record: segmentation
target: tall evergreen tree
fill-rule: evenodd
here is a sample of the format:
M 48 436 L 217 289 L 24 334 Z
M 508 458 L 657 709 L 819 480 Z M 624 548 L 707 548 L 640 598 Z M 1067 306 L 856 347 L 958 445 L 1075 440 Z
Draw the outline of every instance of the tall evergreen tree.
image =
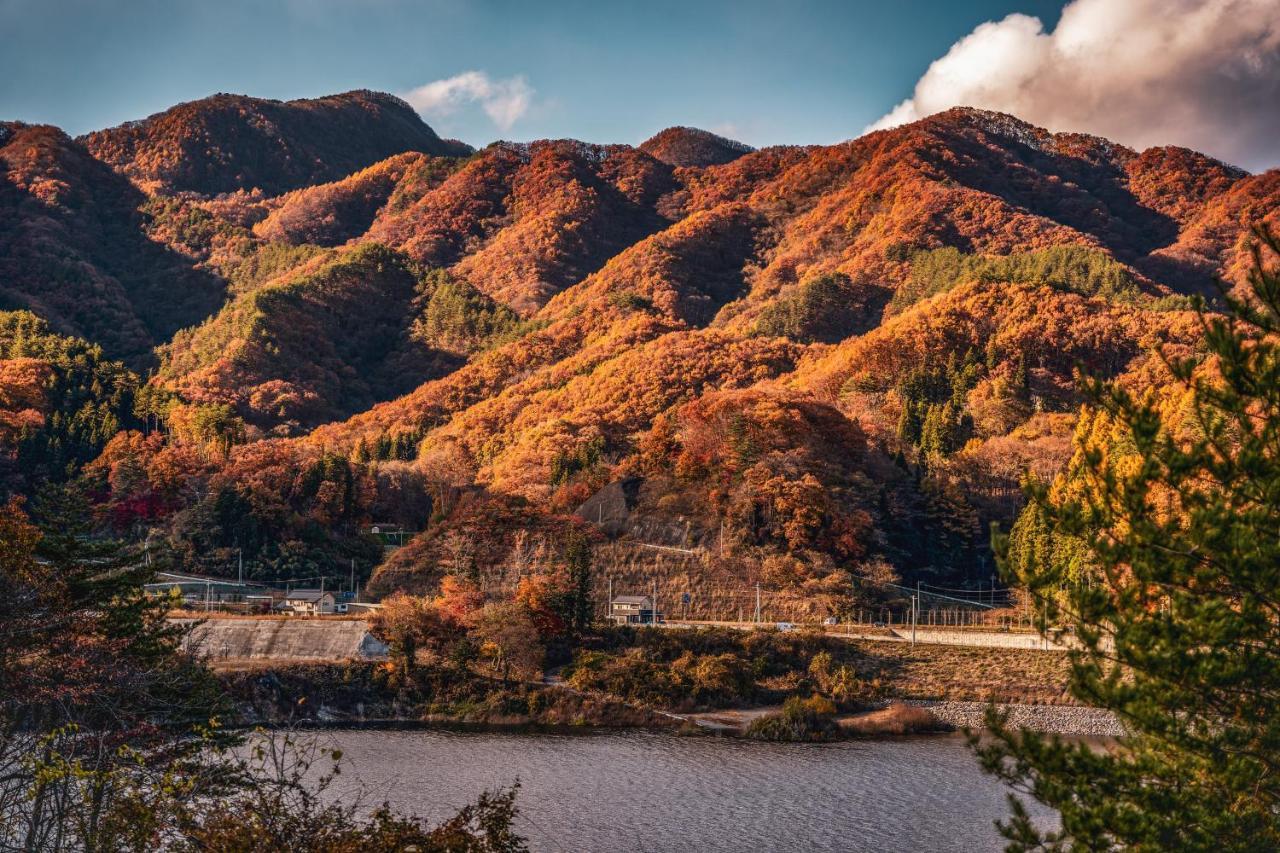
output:
M 580 633 L 588 628 L 592 620 L 591 584 L 592 578 L 591 570 L 592 564 L 591 545 L 585 536 L 574 532 L 569 540 L 566 550 L 565 558 L 569 579 L 569 598 L 566 623 L 573 632 Z
M 1189 419 L 1180 425 L 1151 398 L 1137 401 L 1122 389 L 1094 384 L 1090 389 L 1099 407 L 1129 431 L 1137 455 L 1120 461 L 1095 451 L 1087 453 L 1080 474 L 1088 486 L 1059 501 L 1040 488 L 1033 493 L 1051 532 L 1088 541 L 1096 574 L 1091 583 L 1068 584 L 1067 561 L 1045 558 L 1045 549 L 1024 549 L 1017 574 L 1054 618 L 1074 622 L 1081 648 L 1072 654 L 1071 692 L 1078 700 L 1115 711 L 1132 734 L 1109 751 L 1009 729 L 992 713 L 993 737 L 976 745 L 987 770 L 1061 813 L 1061 830 L 1040 833 L 1015 799 L 1013 819 L 1002 826 L 1013 850 L 1280 850 L 1280 611 L 1280 284 L 1280 271 L 1265 266 L 1262 247 L 1280 256 L 1280 239 L 1260 232 L 1248 300 L 1229 300 L 1227 316 L 1202 315 L 1207 355 L 1197 360 L 1172 362 L 1169 367 L 1190 396 Z
M 156 818 L 177 798 L 213 790 L 222 766 L 202 760 L 207 746 L 226 743 L 214 722 L 226 707 L 208 672 L 180 648 L 188 629 L 165 621 L 168 603 L 145 595 L 143 585 L 151 571 L 139 550 L 92 536 L 87 500 L 70 487 L 47 487 L 35 505 L 38 528 L 29 523 L 17 500 L 0 509 L 0 579 L 18 608 L 0 621 L 0 845 L 7 849 L 48 850 L 76 849 L 95 850 L 142 849 L 151 843 Z

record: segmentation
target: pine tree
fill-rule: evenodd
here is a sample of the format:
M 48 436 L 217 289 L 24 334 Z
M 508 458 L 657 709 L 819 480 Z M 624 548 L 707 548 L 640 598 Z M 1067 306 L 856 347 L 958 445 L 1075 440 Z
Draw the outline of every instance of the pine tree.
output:
M 1012 849 L 1280 850 L 1280 595 L 1280 271 L 1266 268 L 1257 247 L 1248 301 L 1228 300 L 1229 316 L 1202 316 L 1207 358 L 1169 363 L 1172 373 L 1192 397 L 1189 428 L 1181 428 L 1150 399 L 1135 400 L 1122 389 L 1094 384 L 1089 388 L 1099 408 L 1128 430 L 1136 456 L 1118 464 L 1100 452 L 1086 454 L 1081 473 L 1089 486 L 1070 499 L 1052 500 L 1043 488 L 1033 493 L 1052 533 L 1086 540 L 1097 574 L 1093 584 L 1069 584 L 1064 561 L 1040 559 L 1028 548 L 1019 576 L 1053 619 L 1069 618 L 1076 626 L 1081 648 L 1072 654 L 1071 694 L 1087 704 L 1114 710 L 1132 734 L 1111 751 L 1010 730 L 992 713 L 993 738 L 976 746 L 986 769 L 1061 813 L 1061 831 L 1040 834 L 1015 800 L 1014 816 L 1003 828 Z M 1280 239 L 1259 232 L 1260 243 L 1280 255 Z
M 920 440 L 920 420 L 917 407 L 908 399 L 904 399 L 897 426 L 897 437 L 903 445 L 914 445 Z
M 592 564 L 591 547 L 585 536 L 578 533 L 571 534 L 566 550 L 565 559 L 569 577 L 569 604 L 566 622 L 572 631 L 579 634 L 588 628 L 592 620 L 591 585 L 592 576 L 591 571 Z
M 203 762 L 208 746 L 226 745 L 236 738 L 218 733 L 215 719 L 228 709 L 208 672 L 180 649 L 189 629 L 166 621 L 167 601 L 145 595 L 143 584 L 152 572 L 137 549 L 94 537 L 85 496 L 68 487 L 46 487 L 35 505 L 36 529 L 15 500 L 0 509 L 0 579 L 17 610 L 0 621 L 0 833 L 0 847 L 7 849 L 145 849 L 151 822 L 168 801 L 196 793 L 196 776 L 216 768 Z

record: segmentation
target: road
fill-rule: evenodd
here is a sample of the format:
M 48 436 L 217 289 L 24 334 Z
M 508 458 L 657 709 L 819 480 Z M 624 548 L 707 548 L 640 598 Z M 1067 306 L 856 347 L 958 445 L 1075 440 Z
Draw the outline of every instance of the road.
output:
M 1035 632 L 992 631 L 928 628 L 916 627 L 915 642 L 923 644 L 1032 650 L 1037 651 L 1068 651 L 1073 646 L 1070 639 L 1046 638 Z M 824 632 L 830 636 L 854 640 L 912 643 L 911 629 L 898 627 L 889 628 L 824 626 Z M 671 629 L 695 629 L 703 627 L 725 627 L 740 630 L 749 630 L 771 627 L 779 623 L 750 623 L 683 620 L 662 623 L 660 627 Z

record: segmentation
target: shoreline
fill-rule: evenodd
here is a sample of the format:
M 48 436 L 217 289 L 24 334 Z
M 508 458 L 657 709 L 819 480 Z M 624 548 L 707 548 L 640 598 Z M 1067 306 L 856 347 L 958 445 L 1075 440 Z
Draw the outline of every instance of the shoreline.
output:
M 307 728 L 393 730 L 443 730 L 510 733 L 591 735 L 632 731 L 674 734 L 678 736 L 720 736 L 746 740 L 744 733 L 752 721 L 779 711 L 779 706 L 719 709 L 681 714 L 657 709 L 633 709 L 649 719 L 643 722 L 581 717 L 571 722 L 552 722 L 521 714 L 500 715 L 482 719 L 461 717 L 444 713 L 427 713 L 420 716 L 364 716 L 358 708 L 354 713 L 322 704 L 310 715 L 283 721 L 251 716 L 239 728 L 277 729 L 298 725 Z M 862 711 L 840 715 L 836 720 L 846 731 L 846 740 L 876 739 L 985 730 L 984 719 L 989 702 L 911 699 L 886 701 Z M 1118 738 L 1126 736 L 1124 726 L 1111 711 L 1083 706 L 1032 704 L 999 704 L 1011 726 L 1046 734 L 1079 737 Z M 857 722 L 874 718 L 896 705 L 925 710 L 939 723 L 936 729 L 902 733 L 889 730 L 860 731 Z

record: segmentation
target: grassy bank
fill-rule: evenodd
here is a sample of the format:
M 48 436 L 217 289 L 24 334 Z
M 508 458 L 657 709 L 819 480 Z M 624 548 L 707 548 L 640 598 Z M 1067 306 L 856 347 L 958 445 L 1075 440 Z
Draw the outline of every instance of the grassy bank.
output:
M 668 715 L 783 707 L 791 702 L 791 718 L 762 723 L 757 735 L 766 739 L 830 739 L 843 736 L 930 730 L 931 724 L 902 710 L 886 715 L 883 704 L 900 698 L 1036 704 L 1064 704 L 1068 662 L 1062 653 L 1003 649 L 977 649 L 844 639 L 811 632 L 745 631 L 717 628 L 682 631 L 609 627 L 581 639 L 545 682 L 504 681 L 476 666 L 459 666 L 426 657 L 408 673 L 388 663 L 230 664 L 221 667 L 220 677 L 247 723 L 396 721 L 556 727 L 669 727 L 679 722 Z
M 1066 690 L 1070 667 L 1068 656 L 1061 652 L 1014 649 L 984 648 L 919 644 L 913 648 L 907 643 L 858 640 L 853 643 L 862 654 L 860 675 L 877 680 L 883 688 L 882 697 L 888 699 L 902 698 L 1056 705 L 1073 703 Z

